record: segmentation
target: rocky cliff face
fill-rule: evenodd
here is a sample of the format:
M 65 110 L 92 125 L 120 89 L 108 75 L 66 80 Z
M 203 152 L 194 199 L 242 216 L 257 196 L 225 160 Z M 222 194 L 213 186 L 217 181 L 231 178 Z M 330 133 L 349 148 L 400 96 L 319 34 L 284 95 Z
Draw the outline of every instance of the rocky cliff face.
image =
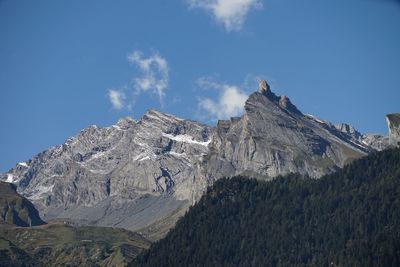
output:
M 354 142 L 361 143 L 369 148 L 374 150 L 381 151 L 388 147 L 389 145 L 389 137 L 387 136 L 383 136 L 379 134 L 362 134 L 356 130 L 353 126 L 352 126 L 348 124 L 343 123 L 335 125 L 335 128 L 339 130 L 343 134 L 345 139 L 350 140 Z
M 126 117 L 113 126 L 102 128 L 91 125 L 61 145 L 53 147 L 39 154 L 27 162 L 19 163 L 7 173 L 0 175 L 0 179 L 18 185 L 18 191 L 34 203 L 45 220 L 56 218 L 68 218 L 83 224 L 120 227 L 132 230 L 145 229 L 161 229 L 160 233 L 165 233 L 188 206 L 200 198 L 206 187 L 221 177 L 245 174 L 270 178 L 291 172 L 298 172 L 316 177 L 334 171 L 354 159 L 362 156 L 377 148 L 386 148 L 385 137 L 362 135 L 349 125 L 343 124 L 335 126 L 330 123 L 302 113 L 286 96 L 276 96 L 265 81 L 260 81 L 259 91 L 250 95 L 245 106 L 245 113 L 242 117 L 218 122 L 217 127 L 213 128 L 194 121 L 185 120 L 153 110 L 149 111 L 138 121 Z
M 390 145 L 397 146 L 399 145 L 400 139 L 400 113 L 396 113 L 392 114 L 388 114 L 386 117 L 389 130 L 389 141 Z
M 180 119 L 151 109 L 138 121 L 128 118 L 121 119 L 117 124 L 106 128 L 91 126 L 83 130 L 76 136 L 69 139 L 63 144 L 42 152 L 28 162 L 20 163 L 6 174 L 2 174 L 2 179 L 16 184 L 20 192 L 35 203 L 45 219 L 65 217 L 74 219 L 88 224 L 117 226 L 132 229 L 140 228 L 186 205 L 187 202 L 197 199 L 207 185 L 199 174 L 201 158 L 208 153 L 208 145 L 211 139 L 212 128 L 199 123 Z
M 271 91 L 266 83 L 262 81 L 258 92 L 251 94 L 245 105 L 245 114 L 240 118 L 233 118 L 227 121 L 219 121 L 215 135 L 211 144 L 207 162 L 207 172 L 210 177 L 219 178 L 228 175 L 234 175 L 250 173 L 260 174 L 271 177 L 292 172 L 297 172 L 317 177 L 342 167 L 351 160 L 367 154 L 372 149 L 360 141 L 360 134 L 348 125 L 335 126 L 312 116 L 302 114 L 290 101 L 287 96 L 277 96 Z

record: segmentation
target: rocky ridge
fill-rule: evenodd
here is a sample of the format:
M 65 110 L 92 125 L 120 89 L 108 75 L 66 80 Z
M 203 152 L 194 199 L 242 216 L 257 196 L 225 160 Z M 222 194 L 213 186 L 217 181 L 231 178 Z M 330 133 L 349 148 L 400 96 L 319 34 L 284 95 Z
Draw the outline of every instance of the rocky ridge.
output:
M 219 121 L 211 145 L 206 168 L 208 177 L 217 179 L 227 175 L 239 175 L 246 174 L 273 177 L 293 172 L 309 175 L 313 177 L 318 177 L 342 167 L 354 159 L 365 155 L 375 149 L 363 141 L 364 137 L 351 126 L 344 124 L 336 126 L 310 115 L 305 115 L 285 96 L 278 96 L 273 93 L 265 81 L 260 81 L 259 91 L 251 94 L 245 104 L 245 114 L 240 118 L 232 118 L 231 120 Z
M 315 177 L 334 171 L 356 158 L 363 156 L 374 150 L 381 150 L 388 146 L 388 138 L 377 135 L 363 135 L 347 124 L 335 125 L 312 116 L 303 114 L 287 97 L 274 95 L 266 81 L 260 81 L 259 90 L 250 95 L 245 105 L 245 114 L 241 117 L 219 121 L 215 128 L 194 121 L 186 120 L 150 109 L 139 121 L 128 117 L 120 120 L 113 126 L 102 128 L 93 125 L 85 129 L 62 144 L 43 151 L 29 161 L 19 163 L 8 172 L 0 175 L 0 179 L 18 185 L 18 191 L 34 203 L 45 220 L 57 218 L 67 218 L 81 224 L 120 227 L 132 230 L 145 229 L 162 229 L 163 234 L 177 219 L 176 214 L 181 214 L 202 195 L 206 187 L 221 177 L 241 174 L 262 177 L 266 179 L 292 172 L 297 172 Z M 174 218 L 167 222 L 165 218 Z
M 193 121 L 185 120 L 150 109 L 139 121 L 128 118 L 120 119 L 118 123 L 110 127 L 101 128 L 93 125 L 83 130 L 77 135 L 67 140 L 64 144 L 53 147 L 39 154 L 27 162 L 22 162 L 7 173 L 0 176 L 2 180 L 18 185 L 18 191 L 35 203 L 45 220 L 56 218 L 69 218 L 83 224 L 111 226 L 132 229 L 137 229 L 168 215 L 178 209 L 187 207 L 189 203 L 198 198 L 207 185 L 200 175 L 200 164 L 202 157 L 208 153 L 208 145 L 211 139 L 212 128 Z

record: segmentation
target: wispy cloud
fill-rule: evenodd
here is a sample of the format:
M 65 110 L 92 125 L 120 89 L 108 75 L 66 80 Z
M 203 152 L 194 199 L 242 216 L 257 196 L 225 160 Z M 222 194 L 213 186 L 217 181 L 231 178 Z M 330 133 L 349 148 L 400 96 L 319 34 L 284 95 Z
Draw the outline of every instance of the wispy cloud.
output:
M 118 110 L 122 109 L 125 105 L 124 103 L 125 97 L 125 93 L 120 90 L 109 89 L 108 92 L 108 96 L 113 108 Z
M 153 52 L 149 57 L 145 57 L 141 51 L 135 51 L 128 55 L 128 60 L 131 64 L 135 64 L 142 72 L 142 76 L 134 79 L 134 86 L 137 93 L 143 92 L 150 91 L 158 95 L 161 104 L 165 95 L 165 90 L 167 89 L 169 81 L 169 71 L 168 62 L 157 52 Z
M 169 78 L 169 68 L 167 60 L 156 51 L 151 53 L 148 57 L 144 56 L 143 52 L 136 50 L 129 54 L 127 58 L 128 62 L 136 66 L 140 71 L 139 75 L 134 77 L 129 85 L 124 85 L 117 89 L 109 89 L 107 95 L 114 109 L 119 110 L 126 108 L 127 110 L 131 110 L 138 95 L 144 92 L 149 92 L 158 96 L 161 106 L 166 95 L 166 89 L 168 88 Z
M 199 98 L 199 102 L 198 104 L 200 109 L 204 115 L 206 117 L 212 120 L 225 119 L 232 117 L 239 116 L 243 113 L 244 109 L 244 105 L 249 95 L 243 91 L 237 86 L 224 83 L 219 83 L 214 81 L 207 78 L 200 78 L 197 83 L 201 88 L 210 88 L 215 89 L 219 91 L 218 99 L 216 101 L 210 98 Z
M 237 31 L 241 30 L 247 16 L 250 10 L 255 9 L 260 9 L 263 7 L 262 0 L 187 0 L 190 8 L 199 8 L 211 13 L 218 22 L 222 23 L 227 31 Z

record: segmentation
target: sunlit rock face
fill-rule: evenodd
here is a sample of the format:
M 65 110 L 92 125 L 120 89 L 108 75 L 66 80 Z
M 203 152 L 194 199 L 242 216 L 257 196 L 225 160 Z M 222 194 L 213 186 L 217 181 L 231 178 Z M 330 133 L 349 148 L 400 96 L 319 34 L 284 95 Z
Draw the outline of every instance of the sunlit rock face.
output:
M 53 147 L 39 154 L 27 162 L 20 163 L 6 174 L 1 175 L 1 179 L 18 185 L 18 191 L 35 203 L 44 218 L 69 218 L 87 224 L 107 225 L 135 229 L 148 224 L 199 198 L 199 194 L 205 190 L 207 183 L 200 174 L 202 158 L 208 153 L 208 146 L 212 137 L 212 128 L 197 122 L 182 119 L 150 109 L 138 122 L 128 117 L 109 127 L 102 128 L 95 126 L 88 127 L 61 145 Z
M 388 114 L 386 117 L 389 130 L 389 141 L 392 146 L 399 146 L 400 144 L 400 113 L 395 113 L 393 114 Z
M 266 81 L 259 80 L 259 90 L 251 94 L 246 102 L 243 116 L 219 121 L 215 128 L 195 121 L 186 120 L 151 109 L 138 120 L 126 117 L 109 127 L 90 126 L 67 140 L 64 144 L 49 148 L 28 161 L 19 163 L 6 173 L 0 175 L 0 180 L 17 185 L 19 192 L 34 203 L 44 219 L 64 218 L 83 224 L 119 227 L 136 230 L 151 226 L 146 229 L 163 229 L 163 234 L 169 229 L 191 204 L 195 203 L 215 180 L 240 174 L 267 179 L 292 172 L 307 174 L 316 178 L 342 167 L 349 162 L 374 150 L 382 150 L 388 146 L 389 138 L 378 135 L 363 135 L 347 124 L 334 125 L 310 115 L 305 115 L 285 96 L 274 95 Z M 398 123 L 390 116 L 391 140 L 398 138 Z
M 367 154 L 371 148 L 349 132 L 344 132 L 328 122 L 321 120 L 309 115 L 304 115 L 297 108 L 286 96 L 278 96 L 273 93 L 266 81 L 259 81 L 259 90 L 250 95 L 245 105 L 245 113 L 242 117 L 224 121 L 219 121 L 211 145 L 206 168 L 209 177 L 218 178 L 228 175 L 249 174 L 258 174 L 271 177 L 292 172 L 297 172 L 310 175 L 314 177 L 318 177 L 342 167 L 351 160 Z

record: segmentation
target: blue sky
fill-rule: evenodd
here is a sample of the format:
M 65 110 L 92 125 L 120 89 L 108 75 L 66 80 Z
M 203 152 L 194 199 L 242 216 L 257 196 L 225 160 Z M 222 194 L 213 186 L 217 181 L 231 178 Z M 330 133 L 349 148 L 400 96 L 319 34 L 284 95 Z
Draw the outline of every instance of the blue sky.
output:
M 303 111 L 335 123 L 348 122 L 362 132 L 387 133 L 384 117 L 387 113 L 400 112 L 400 1 L 348 0 L 208 0 L 84 1 L 76 0 L 42 1 L 0 0 L 0 152 L 0 171 L 6 171 L 19 161 L 27 160 L 37 153 L 53 145 L 59 144 L 89 125 L 109 126 L 125 115 L 139 118 L 150 107 L 185 118 L 196 119 L 211 124 L 217 119 L 239 114 L 245 97 L 256 89 L 256 78 L 263 77 L 267 79 L 276 93 L 287 95 Z

